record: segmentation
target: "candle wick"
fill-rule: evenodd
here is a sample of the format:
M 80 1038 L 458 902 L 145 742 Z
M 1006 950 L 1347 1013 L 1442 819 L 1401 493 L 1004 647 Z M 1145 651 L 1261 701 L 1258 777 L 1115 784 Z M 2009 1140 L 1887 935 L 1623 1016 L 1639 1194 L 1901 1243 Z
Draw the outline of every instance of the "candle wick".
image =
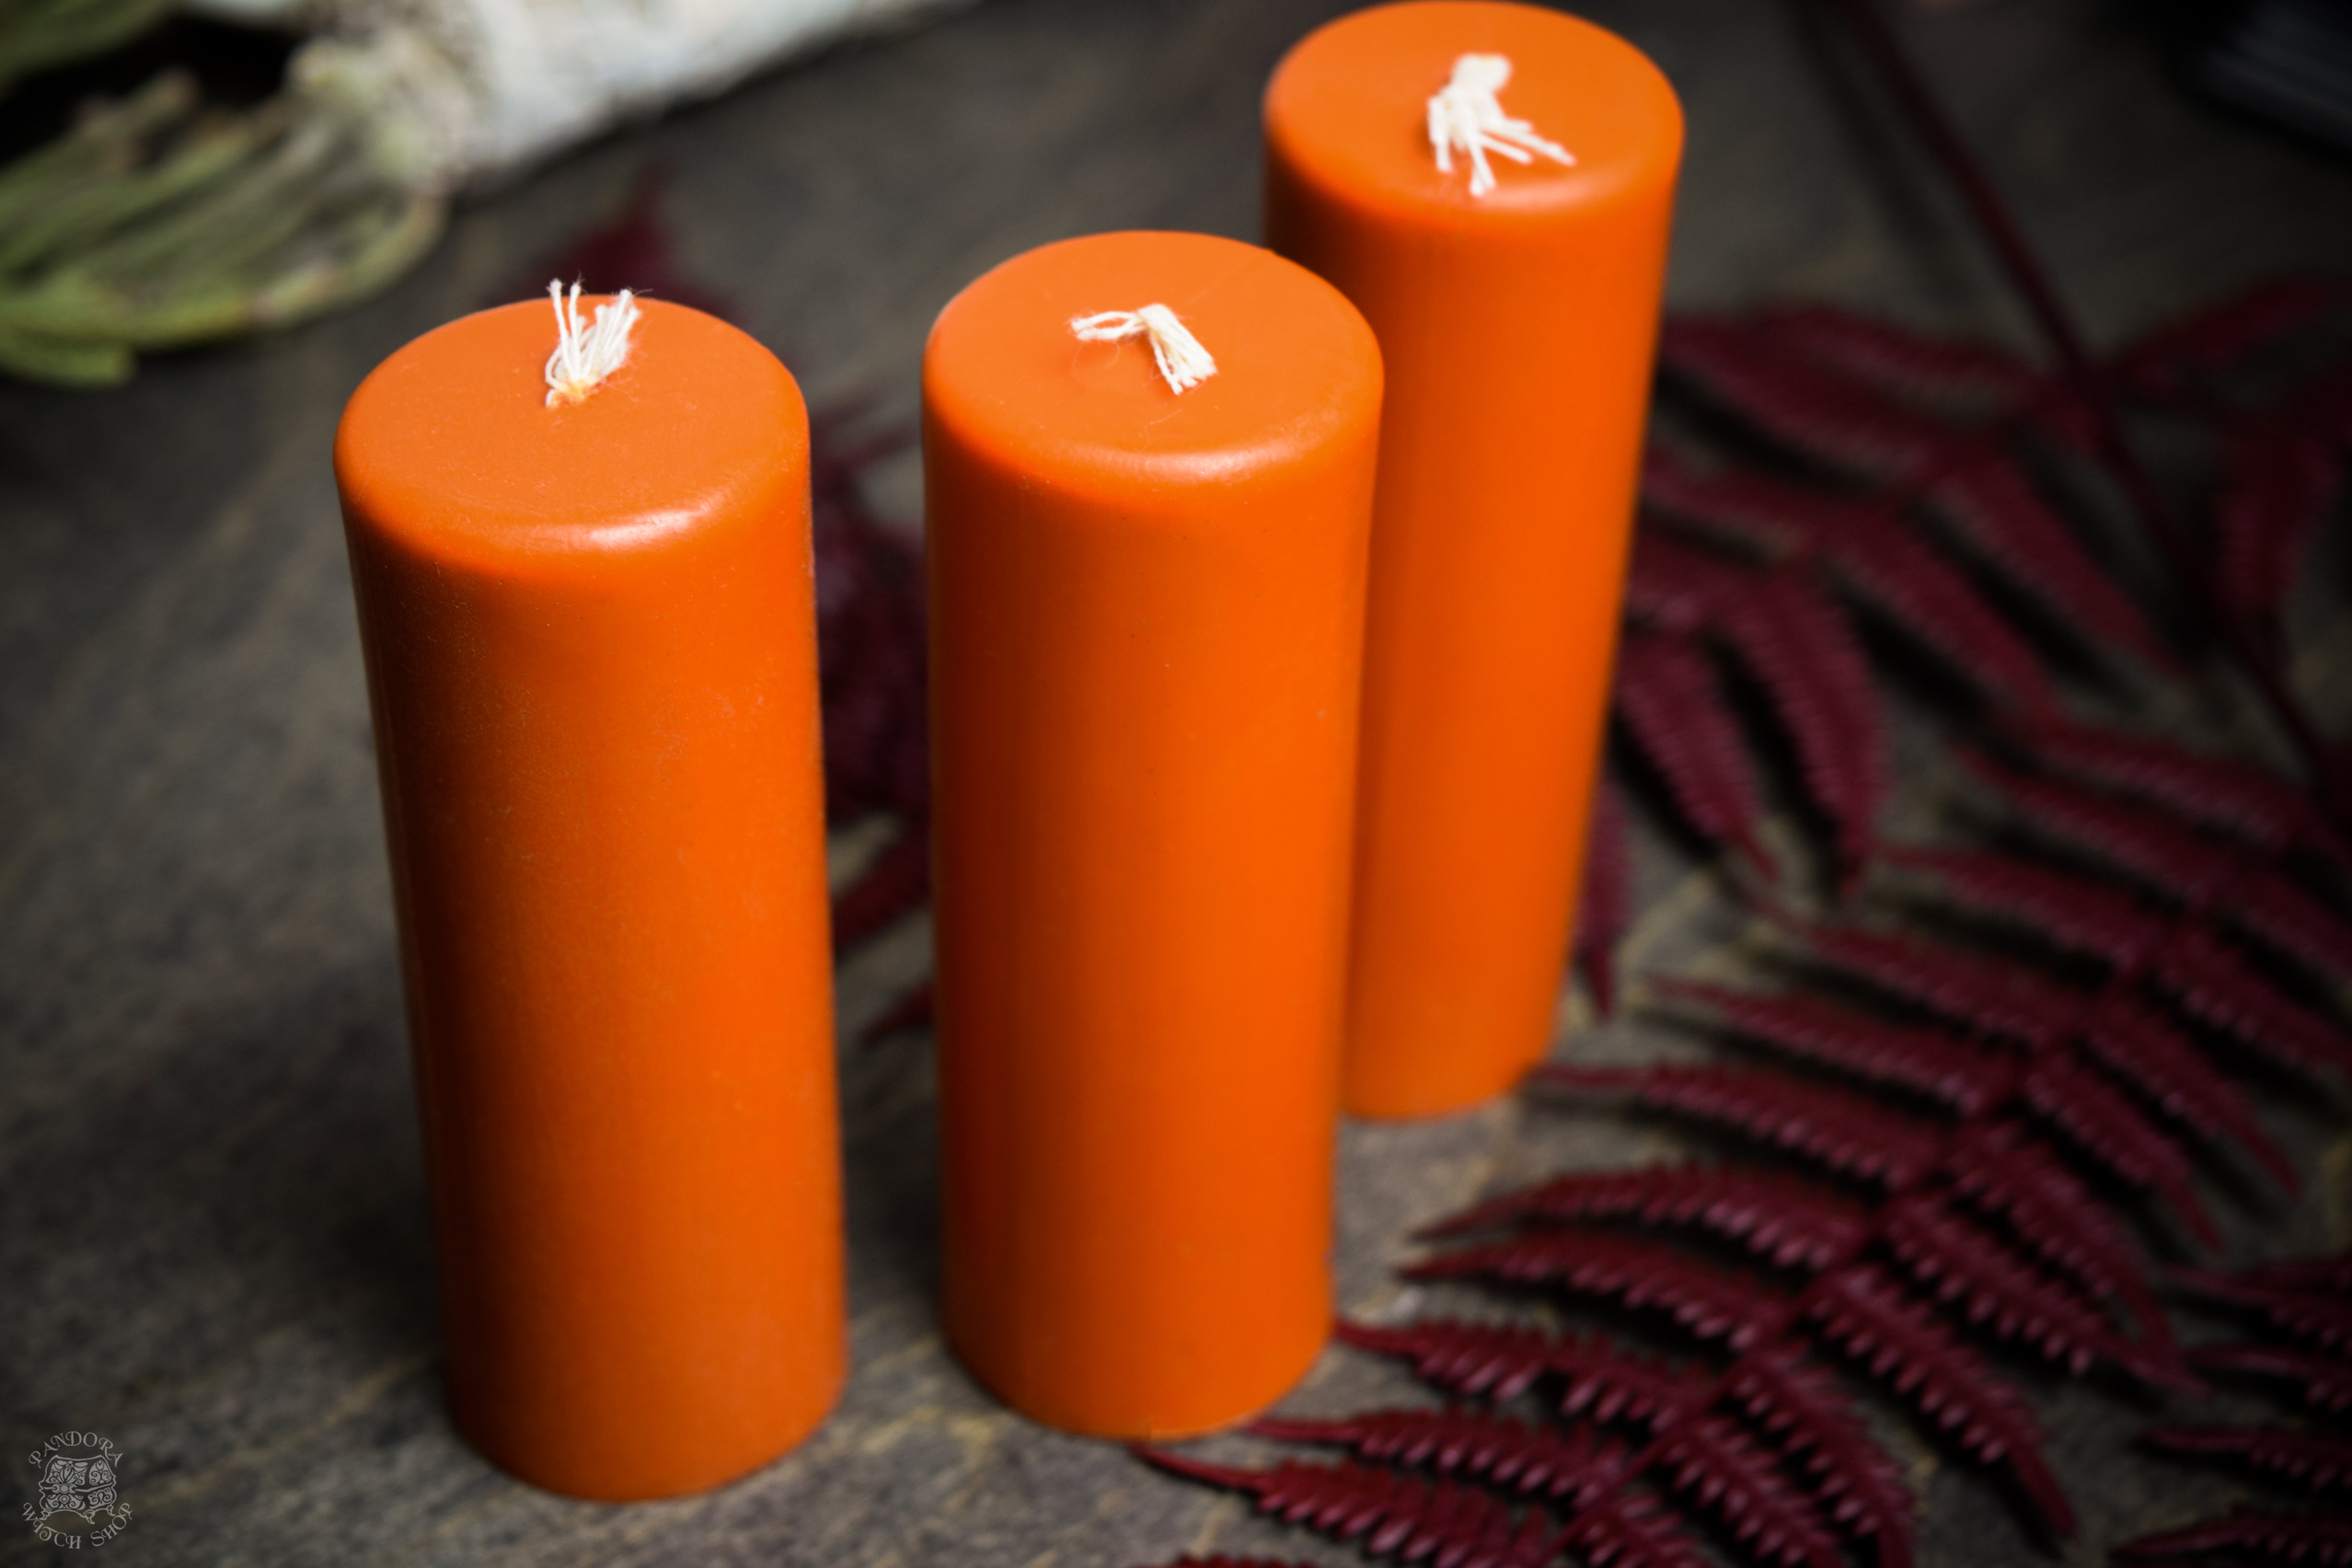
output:
M 1564 166 L 1574 166 L 1577 159 L 1564 148 L 1539 136 L 1529 121 L 1507 116 L 1496 96 L 1511 77 L 1513 66 L 1506 56 L 1471 53 L 1457 58 L 1448 84 L 1427 100 L 1428 131 L 1439 171 L 1451 174 L 1454 151 L 1465 153 L 1471 163 L 1469 195 L 1482 197 L 1497 185 L 1486 154 L 1496 153 L 1525 165 L 1539 154 Z
M 578 307 L 581 285 L 574 281 L 567 300 L 561 281 L 551 280 L 549 291 L 556 314 L 559 334 L 557 345 L 546 363 L 544 377 L 549 389 L 545 405 L 550 408 L 579 403 L 626 362 L 631 349 L 631 333 L 641 314 L 632 291 L 623 289 L 613 301 L 596 306 L 593 324 L 583 325 Z
M 1070 330 L 1080 341 L 1118 342 L 1140 336 L 1148 338 L 1159 371 L 1173 393 L 1181 394 L 1217 373 L 1216 361 L 1165 304 L 1150 303 L 1134 311 L 1110 311 L 1071 319 Z

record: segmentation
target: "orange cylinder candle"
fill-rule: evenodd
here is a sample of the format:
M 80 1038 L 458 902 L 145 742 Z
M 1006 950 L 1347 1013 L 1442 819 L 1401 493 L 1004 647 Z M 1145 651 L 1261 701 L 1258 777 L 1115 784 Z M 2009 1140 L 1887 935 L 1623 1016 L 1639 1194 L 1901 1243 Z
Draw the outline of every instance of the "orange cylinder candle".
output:
M 1532 5 L 1436 1 L 1371 8 L 1327 25 L 1297 45 L 1275 72 L 1265 103 L 1267 243 L 1339 286 L 1375 328 L 1389 372 L 1370 579 L 1345 1107 L 1361 1115 L 1410 1116 L 1454 1110 L 1500 1092 L 1542 1053 L 1551 1032 L 1602 727 L 1661 296 L 1682 120 L 1672 89 L 1641 53 L 1601 27 Z
M 835 1400 L 846 1361 L 804 404 L 786 369 L 742 332 L 685 307 L 647 303 L 620 370 L 575 401 L 550 400 L 556 326 L 543 302 L 487 310 L 425 334 L 373 372 L 348 405 L 334 452 L 368 672 L 433 1203 L 452 1413 L 461 1432 L 492 1460 L 538 1486 L 593 1499 L 643 1499 L 707 1489 L 764 1464 L 812 1429 Z
M 1364 582 L 1381 382 L 1378 346 L 1356 310 L 1322 280 L 1256 247 L 1185 234 L 1112 234 L 1050 245 L 1000 266 L 955 298 L 932 330 L 923 374 L 930 596 L 946 1331 L 968 1367 L 1023 1413 L 1069 1430 L 1139 1438 L 1207 1430 L 1262 1408 L 1305 1372 L 1328 1331 L 1332 1178 Z M 1213 374 L 1178 392 L 1200 362 L 1160 334 L 1171 314 L 1213 362 Z

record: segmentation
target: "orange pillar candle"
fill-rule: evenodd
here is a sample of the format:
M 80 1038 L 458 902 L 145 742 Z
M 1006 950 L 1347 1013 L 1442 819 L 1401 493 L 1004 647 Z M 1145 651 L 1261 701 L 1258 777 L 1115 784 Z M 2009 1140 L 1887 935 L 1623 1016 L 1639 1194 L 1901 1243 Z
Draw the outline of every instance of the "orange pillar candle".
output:
M 1682 122 L 1672 89 L 1643 56 L 1602 28 L 1533 5 L 1435 1 L 1370 8 L 1327 25 L 1297 45 L 1275 72 L 1265 103 L 1267 242 L 1332 282 L 1360 308 L 1379 336 L 1389 373 L 1369 605 L 1355 914 L 1344 1103 L 1357 1114 L 1410 1117 L 1462 1109 L 1506 1089 L 1547 1047 L 1569 935 L 1606 700 L 1660 301 Z M 1432 142 L 1433 104 L 1465 54 L 1505 58 L 1508 72 L 1474 63 L 1470 79 L 1498 89 L 1522 159 L 1482 148 L 1487 174 L 1455 143 L 1443 170 Z
M 1364 580 L 1381 382 L 1378 348 L 1360 315 L 1328 285 L 1265 250 L 1207 236 L 1110 234 L 1051 245 L 999 266 L 947 306 L 927 345 L 923 386 L 931 637 L 946 1331 L 968 1367 L 1018 1410 L 1066 1429 L 1135 1438 L 1199 1432 L 1262 1408 L 1305 1372 L 1328 1331 L 1332 1179 Z M 1155 363 L 1158 338 L 1083 341 L 1073 320 L 1163 304 L 1213 360 L 1213 373 L 1178 393 L 1188 361 Z
M 742 332 L 683 306 L 646 303 L 623 367 L 578 400 L 549 406 L 554 320 L 542 302 L 483 311 L 426 334 L 385 361 L 351 399 L 334 451 L 370 687 L 435 1216 L 451 1406 L 457 1426 L 486 1456 L 530 1482 L 576 1496 L 621 1500 L 701 1490 L 762 1465 L 813 1429 L 835 1399 L 846 1361 L 804 404 L 789 373 Z

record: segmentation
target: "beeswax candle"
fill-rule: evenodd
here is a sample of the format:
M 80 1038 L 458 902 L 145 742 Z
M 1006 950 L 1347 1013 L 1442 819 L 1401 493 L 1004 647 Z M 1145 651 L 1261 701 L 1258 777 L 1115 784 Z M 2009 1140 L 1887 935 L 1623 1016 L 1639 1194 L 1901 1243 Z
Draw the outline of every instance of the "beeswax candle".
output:
M 1602 28 L 1534 6 L 1435 0 L 1367 9 L 1328 25 L 1296 46 L 1274 74 L 1265 103 L 1267 242 L 1332 282 L 1361 310 L 1378 334 L 1389 372 L 1370 593 L 1353 947 L 1344 1102 L 1359 1114 L 1406 1117 L 1462 1109 L 1506 1089 L 1545 1049 L 1558 994 L 1603 720 L 1660 301 L 1682 121 L 1671 88 L 1643 55 Z M 1472 154 L 1450 136 L 1443 169 L 1432 134 L 1458 128 L 1499 78 L 1486 109 L 1525 124 Z
M 791 375 L 737 330 L 687 308 L 650 302 L 617 374 L 550 407 L 555 325 L 546 302 L 488 310 L 429 332 L 379 366 L 350 401 L 334 452 L 368 670 L 434 1208 L 452 1413 L 460 1430 L 495 1463 L 554 1491 L 614 1500 L 695 1491 L 757 1468 L 808 1433 L 832 1403 L 846 1366 L 804 407 Z
M 1133 1437 L 1196 1433 L 1270 1403 L 1308 1366 L 1328 1331 L 1331 1193 L 1363 588 L 1381 381 L 1378 347 L 1359 314 L 1329 286 L 1264 249 L 1191 234 L 1113 234 L 1052 245 L 1009 261 L 966 288 L 938 319 L 924 360 L 924 434 L 930 589 L 946 1332 L 980 1379 L 1021 1411 L 1065 1429 Z

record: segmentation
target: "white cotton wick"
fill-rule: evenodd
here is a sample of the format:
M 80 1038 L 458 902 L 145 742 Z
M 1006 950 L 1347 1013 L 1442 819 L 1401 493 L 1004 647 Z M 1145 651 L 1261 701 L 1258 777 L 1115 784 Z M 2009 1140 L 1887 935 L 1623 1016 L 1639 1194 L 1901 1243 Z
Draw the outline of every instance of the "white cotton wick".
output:
M 568 300 L 560 281 L 551 280 L 548 288 L 556 313 L 559 333 L 558 343 L 545 364 L 546 406 L 551 408 L 581 402 L 627 361 L 631 347 L 631 333 L 641 314 L 631 290 L 622 289 L 613 301 L 596 306 L 593 324 L 583 326 L 578 308 L 581 287 L 576 281 L 571 288 Z
M 1526 165 L 1538 154 L 1571 167 L 1577 160 L 1563 148 L 1538 135 L 1530 122 L 1506 115 L 1496 96 L 1512 77 L 1512 65 L 1506 56 L 1472 53 L 1457 58 L 1448 84 L 1427 100 L 1428 132 L 1440 172 L 1452 173 L 1454 153 L 1465 153 L 1471 162 L 1470 195 L 1481 196 L 1494 189 L 1497 183 L 1486 156 L 1491 152 Z
M 1139 336 L 1148 337 L 1158 369 L 1173 393 L 1181 394 L 1217 373 L 1216 362 L 1175 314 L 1163 304 L 1150 303 L 1132 311 L 1111 311 L 1073 319 L 1068 325 L 1080 341 L 1118 342 Z

